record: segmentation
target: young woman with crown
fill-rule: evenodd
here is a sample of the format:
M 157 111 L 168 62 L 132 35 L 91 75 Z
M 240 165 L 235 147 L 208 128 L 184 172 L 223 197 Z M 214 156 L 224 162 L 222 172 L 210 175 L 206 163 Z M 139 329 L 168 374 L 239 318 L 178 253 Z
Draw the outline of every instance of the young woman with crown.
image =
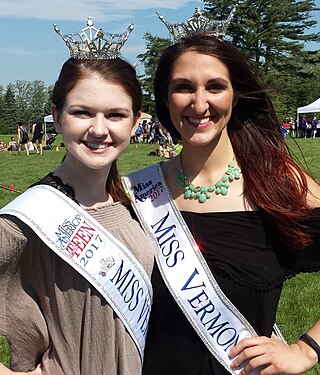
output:
M 156 107 L 159 120 L 175 138 L 183 141 L 182 153 L 169 161 L 135 172 L 124 179 L 127 188 L 131 191 L 138 214 L 144 226 L 154 237 L 158 245 L 157 260 L 152 277 L 154 295 L 143 370 L 143 375 L 156 375 L 263 374 L 301 374 L 314 366 L 320 360 L 320 320 L 316 323 L 292 345 L 286 344 L 274 324 L 283 282 L 298 273 L 320 271 L 320 187 L 288 154 L 271 101 L 247 59 L 231 44 L 205 32 L 186 36 L 165 50 L 160 59 L 154 81 Z
M 11 370 L 16 371 L 31 371 L 35 374 L 68 375 L 92 374 L 129 375 L 141 373 L 144 345 L 152 297 L 152 290 L 149 278 L 152 270 L 154 253 L 153 246 L 130 211 L 130 201 L 123 188 L 116 167 L 116 160 L 125 150 L 129 144 L 131 131 L 140 119 L 142 92 L 134 69 L 128 62 L 117 56 L 109 60 L 109 51 L 96 50 L 88 51 L 92 46 L 84 45 L 80 57 L 74 56 L 65 62 L 53 90 L 52 101 L 52 112 L 57 131 L 61 132 L 67 152 L 63 161 L 56 169 L 0 211 L 0 334 L 6 335 L 11 349 Z M 39 201 L 45 202 L 46 210 L 40 213 L 33 209 Z M 12 374 L 10 370 L 1 366 L 0 374 Z M 104 36 L 99 29 L 98 39 Z

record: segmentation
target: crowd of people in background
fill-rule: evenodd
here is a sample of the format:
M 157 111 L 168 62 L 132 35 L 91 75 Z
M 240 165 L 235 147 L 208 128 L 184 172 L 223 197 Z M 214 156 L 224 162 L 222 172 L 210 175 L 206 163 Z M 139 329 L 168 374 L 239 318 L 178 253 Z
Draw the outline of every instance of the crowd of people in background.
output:
M 307 137 L 316 138 L 316 136 L 320 136 L 320 131 L 318 133 L 318 130 L 320 130 L 320 122 L 316 117 L 317 116 L 312 117 L 308 117 L 304 115 L 300 120 L 299 123 L 299 127 L 300 131 L 299 136 L 303 138 L 309 138 Z
M 141 143 L 150 144 L 154 147 L 156 144 L 159 148 L 150 152 L 150 156 L 158 156 L 167 158 L 171 158 L 177 155 L 181 151 L 182 147 L 181 142 L 175 139 L 174 140 L 168 131 L 167 131 L 159 121 L 152 121 L 142 120 L 133 130 L 131 135 L 131 139 L 130 143 Z
M 159 121 L 150 121 L 144 120 L 136 126 L 131 135 L 131 143 L 144 143 L 153 145 L 158 144 L 159 148 L 156 156 L 161 156 L 170 158 L 179 153 L 179 144 L 177 140 L 173 139 L 169 132 L 167 131 Z M 292 117 L 286 117 L 281 124 L 282 135 L 286 138 L 289 134 L 291 137 L 312 138 L 320 137 L 320 120 L 318 120 L 316 116 L 307 116 L 303 115 L 299 120 L 299 126 L 297 126 L 298 120 L 296 120 Z
M 180 153 L 182 146 L 176 139 L 174 139 L 158 120 L 152 121 L 142 120 L 133 130 L 131 136 L 131 143 L 142 143 L 154 145 L 158 145 L 158 149 L 150 152 L 150 156 L 158 156 L 167 158 L 171 158 Z M 285 138 L 289 135 L 292 137 L 309 138 L 313 138 L 320 137 L 320 120 L 318 120 L 316 116 L 308 116 L 304 115 L 296 121 L 293 117 L 285 117 L 281 125 L 281 129 L 282 133 Z M 298 122 L 300 126 L 297 126 Z
M 320 120 L 318 120 L 316 116 L 309 116 L 303 115 L 296 121 L 291 117 L 286 117 L 281 125 L 281 129 L 284 137 L 286 137 L 289 135 L 293 137 L 308 138 L 315 138 L 320 136 Z M 296 126 L 299 121 L 299 127 Z
M 27 156 L 29 156 L 30 151 L 35 151 L 37 155 L 42 155 L 43 148 L 44 125 L 40 117 L 29 124 L 24 121 L 19 121 L 17 125 L 17 133 L 16 138 L 12 135 L 8 144 L 3 140 L 0 141 L 0 151 L 6 151 L 11 154 L 13 151 L 17 151 L 17 155 L 20 155 L 22 151 L 25 151 Z

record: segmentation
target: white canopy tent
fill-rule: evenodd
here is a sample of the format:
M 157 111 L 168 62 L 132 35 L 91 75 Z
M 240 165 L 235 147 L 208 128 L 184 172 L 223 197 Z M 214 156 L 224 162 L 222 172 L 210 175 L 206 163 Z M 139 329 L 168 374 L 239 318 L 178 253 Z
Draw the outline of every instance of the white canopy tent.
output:
M 320 98 L 318 98 L 318 99 L 306 106 L 301 107 L 297 108 L 297 118 L 296 122 L 297 126 L 297 136 L 300 130 L 300 120 L 299 116 L 300 114 L 313 113 L 320 112 Z
M 50 130 L 49 129 L 49 134 L 53 128 L 54 130 L 54 123 L 52 115 L 47 115 L 43 117 L 44 125 L 44 141 L 43 139 L 44 145 L 46 145 L 47 139 L 47 126 Z
M 49 134 L 50 132 L 52 133 L 51 129 L 52 130 L 54 131 L 54 123 L 52 115 L 47 115 L 43 117 L 44 125 L 44 130 L 45 138 L 46 140 L 47 131 L 47 127 L 49 127 Z
M 46 115 L 48 116 L 44 116 L 43 121 L 44 119 L 44 123 L 53 123 L 53 116 L 51 115 Z
M 144 120 L 148 122 L 150 122 L 152 119 L 152 115 L 151 115 L 147 113 L 142 112 L 141 115 L 140 122 L 143 122 Z
M 317 99 L 317 100 L 313 102 L 308 105 L 303 107 L 299 107 L 297 110 L 297 111 L 298 117 L 300 113 L 311 113 L 320 112 L 320 98 Z

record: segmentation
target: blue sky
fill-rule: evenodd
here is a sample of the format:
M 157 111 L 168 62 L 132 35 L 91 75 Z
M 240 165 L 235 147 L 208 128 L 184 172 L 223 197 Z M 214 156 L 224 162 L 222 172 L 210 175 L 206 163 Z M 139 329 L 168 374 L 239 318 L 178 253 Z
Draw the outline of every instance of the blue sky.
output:
M 122 54 L 132 63 L 137 63 L 136 55 L 145 52 L 144 32 L 149 31 L 162 37 L 168 37 L 168 33 L 163 23 L 159 21 L 156 13 L 156 9 L 170 22 L 181 22 L 191 17 L 196 6 L 204 7 L 203 1 L 197 0 L 97 0 L 93 1 L 83 0 L 0 0 L 0 32 L 2 36 L 0 47 L 0 85 L 6 88 L 7 84 L 19 80 L 29 81 L 42 80 L 47 86 L 54 83 L 63 63 L 69 56 L 69 52 L 63 41 L 53 30 L 53 24 L 56 23 L 64 34 L 79 31 L 85 26 L 87 17 L 91 16 L 96 27 L 111 33 L 123 33 L 133 20 L 135 23 L 135 28 L 126 44 L 122 50 Z M 312 29 L 313 32 L 320 32 L 320 11 L 314 16 L 318 23 L 317 27 Z M 316 4 L 320 7 L 320 0 L 316 0 Z M 315 49 L 320 47 L 315 45 L 310 47 Z

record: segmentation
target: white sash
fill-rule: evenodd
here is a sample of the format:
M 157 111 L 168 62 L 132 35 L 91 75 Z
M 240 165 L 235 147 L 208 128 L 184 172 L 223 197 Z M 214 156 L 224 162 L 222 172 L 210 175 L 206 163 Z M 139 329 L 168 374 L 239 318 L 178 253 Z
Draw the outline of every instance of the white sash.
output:
M 93 285 L 107 301 L 119 317 L 130 334 L 136 345 L 143 361 L 145 341 L 152 301 L 152 289 L 150 281 L 144 269 L 128 249 L 82 208 L 58 190 L 46 185 L 38 185 L 31 188 L 0 210 L 0 214 L 14 215 L 27 224 L 39 237 L 45 244 Z M 46 210 L 35 209 L 34 201 L 39 202 L 46 202 Z
M 155 238 L 158 245 L 156 257 L 161 274 L 168 288 L 181 309 L 203 342 L 219 362 L 232 374 L 238 374 L 242 369 L 231 370 L 227 351 L 243 338 L 257 335 L 251 325 L 228 299 L 221 290 L 213 276 L 194 239 L 176 206 L 163 176 L 160 163 L 131 174 L 122 180 L 132 199 L 138 216 L 146 230 Z

